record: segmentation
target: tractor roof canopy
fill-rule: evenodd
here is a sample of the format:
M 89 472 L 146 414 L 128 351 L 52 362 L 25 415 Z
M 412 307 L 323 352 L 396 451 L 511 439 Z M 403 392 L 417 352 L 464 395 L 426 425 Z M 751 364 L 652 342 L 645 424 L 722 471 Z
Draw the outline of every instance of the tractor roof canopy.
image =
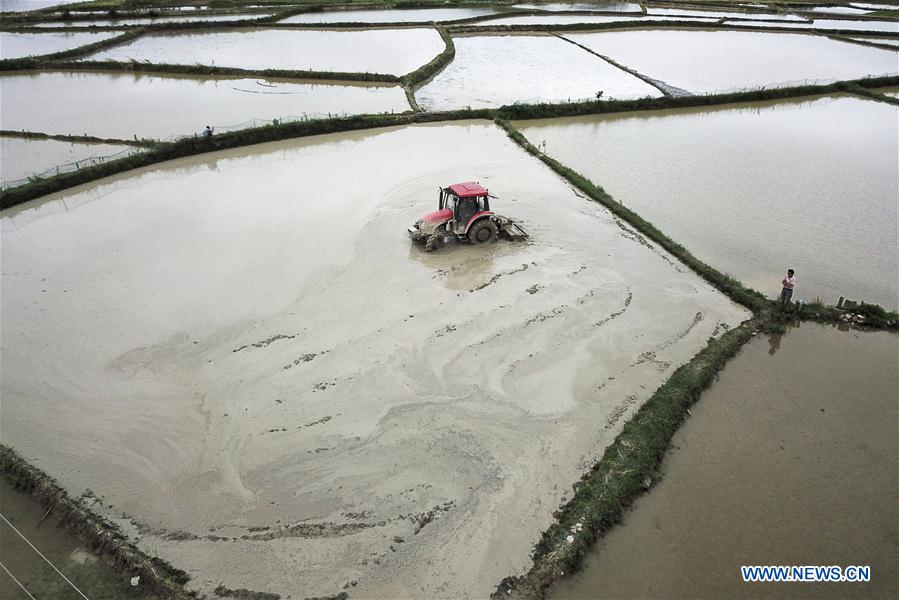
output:
M 488 190 L 474 182 L 465 182 L 451 185 L 447 188 L 455 195 L 460 198 L 476 197 L 483 196 L 488 194 Z

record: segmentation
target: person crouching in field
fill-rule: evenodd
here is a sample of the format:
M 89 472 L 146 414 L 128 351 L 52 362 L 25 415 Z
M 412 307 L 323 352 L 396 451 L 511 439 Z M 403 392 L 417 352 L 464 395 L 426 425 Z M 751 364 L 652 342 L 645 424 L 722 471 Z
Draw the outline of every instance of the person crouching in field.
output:
M 783 288 L 780 297 L 780 302 L 783 304 L 788 304 L 790 303 L 796 281 L 795 273 L 793 269 L 788 269 L 786 276 L 782 281 Z

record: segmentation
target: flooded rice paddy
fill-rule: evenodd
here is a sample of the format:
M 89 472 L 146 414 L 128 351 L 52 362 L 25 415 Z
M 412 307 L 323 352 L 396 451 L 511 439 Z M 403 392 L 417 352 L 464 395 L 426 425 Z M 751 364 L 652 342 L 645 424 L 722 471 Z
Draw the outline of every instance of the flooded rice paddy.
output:
M 20 12 L 37 10 L 53 6 L 58 6 L 80 2 L 83 0 L 0 0 L 0 11 L 5 12 Z
M 523 3 L 514 5 L 513 8 L 517 9 L 532 10 L 557 11 L 584 10 L 616 12 L 639 12 L 642 10 L 640 4 L 635 2 L 601 1 L 595 2 L 583 3 Z
M 590 598 L 894 598 L 899 581 L 896 506 L 899 466 L 896 425 L 899 420 L 897 358 L 899 354 L 899 337 L 895 334 L 852 331 L 805 322 L 785 335 L 760 336 L 744 347 L 692 409 L 692 415 L 675 435 L 661 469 L 662 480 L 636 502 L 621 524 L 610 531 L 587 558 L 584 570 L 556 587 L 548 596 L 554 600 Z M 866 565 L 871 567 L 870 583 L 742 583 L 740 565 Z
M 365 10 L 340 10 L 322 11 L 303 13 L 280 20 L 279 23 L 335 23 L 342 22 L 365 23 L 398 23 L 402 22 L 417 23 L 424 23 L 442 21 L 448 21 L 495 14 L 500 11 L 487 8 L 424 8 L 420 9 L 407 9 L 393 10 L 387 9 Z
M 0 31 L 0 59 L 5 60 L 25 57 L 51 54 L 98 42 L 115 37 L 122 32 L 77 32 L 19 33 L 4 31 Z
M 401 87 L 327 82 L 294 83 L 282 80 L 217 77 L 198 78 L 189 76 L 88 72 L 18 72 L 0 77 L 3 93 L 0 102 L 4 129 L 36 131 L 55 134 L 90 135 L 107 138 L 130 139 L 134 138 L 160 139 L 200 132 L 208 124 L 215 126 L 251 126 L 253 118 L 268 122 L 276 118 L 386 112 L 402 112 L 410 108 Z M 130 106 L 129 112 L 121 110 L 122 106 Z
M 37 27 L 72 27 L 107 26 L 111 27 L 133 25 L 146 25 L 164 23 L 223 22 L 256 19 L 272 16 L 270 13 L 261 13 L 206 15 L 201 13 L 196 15 L 145 17 L 118 19 L 53 21 L 33 24 Z
M 899 33 L 899 21 L 869 20 L 831 19 L 819 19 L 815 18 L 813 23 L 799 22 L 780 23 L 774 22 L 756 23 L 749 21 L 738 21 L 726 20 L 724 24 L 743 27 L 765 27 L 772 28 L 815 29 L 858 31 L 869 31 Z
M 463 122 L 298 139 L 185 158 L 102 180 L 2 212 L 3 439 L 72 491 L 89 487 L 111 505 L 110 515 L 139 538 L 138 546 L 192 573 L 191 587 L 207 593 L 218 585 L 282 594 L 329 595 L 356 581 L 356 594 L 367 597 L 485 597 L 504 576 L 527 569 L 531 549 L 572 482 L 610 443 L 626 419 L 677 366 L 688 360 L 713 336 L 749 314 L 595 203 L 588 201 L 489 122 Z M 532 240 L 478 247 L 453 244 L 432 255 L 409 243 L 404 228 L 435 206 L 437 186 L 475 178 L 497 195 L 493 208 L 520 221 Z
M 566 34 L 566 37 L 645 75 L 694 93 L 702 93 L 751 88 L 794 85 L 798 82 L 833 81 L 898 72 L 897 55 L 893 51 L 858 45 L 850 45 L 818 36 L 796 34 L 726 31 L 635 30 L 580 34 Z
M 780 292 L 780 281 L 787 267 L 796 269 L 798 281 L 794 299 L 820 299 L 834 305 L 840 296 L 877 303 L 894 310 L 897 306 L 897 189 L 897 106 L 853 97 L 826 97 L 682 110 L 670 110 L 516 123 L 534 145 L 546 141 L 546 153 L 590 178 L 618 200 L 652 222 L 707 263 L 773 298 Z
M 548 15 L 533 15 L 513 16 L 487 20 L 470 24 L 477 26 L 510 25 L 557 25 L 581 23 L 603 23 L 646 20 L 661 21 L 677 21 L 686 20 L 698 22 L 706 21 L 713 22 L 715 17 L 666 17 L 662 16 L 656 17 L 633 15 L 594 15 L 550 14 Z
M 29 600 L 29 595 L 36 600 L 78 600 L 84 598 L 52 568 L 57 567 L 86 597 L 98 600 L 111 599 L 142 598 L 146 596 L 129 586 L 129 581 L 116 573 L 98 557 L 86 550 L 78 539 L 60 526 L 52 513 L 43 521 L 46 511 L 33 498 L 16 490 L 4 479 L 0 478 L 0 513 L 9 523 L 0 520 L 0 562 L 12 575 L 0 568 L 0 596 L 6 600 Z M 53 566 L 44 561 L 29 543 L 42 553 Z M 16 580 L 29 592 L 24 592 Z
M 428 110 L 439 110 L 466 107 L 495 107 L 516 102 L 554 102 L 593 99 L 599 90 L 603 91 L 603 98 L 635 98 L 647 96 L 658 97 L 662 93 L 638 78 L 581 49 L 554 36 L 536 35 L 508 35 L 504 36 L 475 36 L 454 38 L 456 54 L 454 61 L 429 83 L 416 92 L 416 99 L 422 107 Z
M 429 28 L 381 29 L 379 30 L 339 31 L 270 29 L 182 34 L 160 34 L 143 36 L 130 43 L 109 48 L 89 56 L 87 60 L 145 61 L 169 64 L 198 64 L 259 70 L 274 69 L 344 72 L 367 72 L 402 75 L 418 68 L 444 50 L 445 45 L 436 30 Z
M 32 139 L 16 137 L 0 136 L 0 182 L 8 182 L 35 175 L 64 164 L 89 159 L 89 157 L 103 157 L 130 150 L 131 146 L 107 144 L 78 143 L 48 139 Z

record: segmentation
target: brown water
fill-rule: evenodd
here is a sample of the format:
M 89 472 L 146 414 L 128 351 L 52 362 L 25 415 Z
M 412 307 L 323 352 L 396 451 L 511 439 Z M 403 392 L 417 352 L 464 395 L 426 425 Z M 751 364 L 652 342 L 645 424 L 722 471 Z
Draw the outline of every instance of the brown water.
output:
M 0 31 L 0 59 L 10 59 L 56 53 L 115 37 L 121 33 L 113 31 L 101 32 L 71 32 L 25 33 L 19 33 Z
M 41 173 L 49 169 L 77 161 L 83 161 L 91 157 L 104 157 L 132 149 L 133 147 L 121 145 L 76 143 L 64 141 L 40 139 L 32 139 L 4 136 L 0 136 L 0 181 L 7 182 L 24 178 Z
M 403 75 L 427 63 L 444 50 L 445 45 L 436 30 L 429 28 L 344 31 L 269 29 L 259 29 L 202 33 L 145 35 L 127 44 L 112 47 L 89 56 L 86 60 L 148 61 L 154 63 L 177 64 L 199 64 L 260 70 L 275 69 L 352 72 L 368 72 Z
M 454 38 L 456 53 L 454 61 L 428 84 L 416 92 L 417 101 L 424 109 L 439 110 L 466 107 L 494 107 L 517 102 L 556 102 L 592 99 L 600 89 L 604 92 L 604 98 L 634 98 L 646 96 L 659 97 L 661 92 L 636 77 L 571 44 L 552 36 L 538 35 L 509 35 L 505 36 L 472 36 Z
M 796 269 L 798 280 L 794 299 L 836 301 L 842 296 L 897 308 L 897 204 L 897 106 L 853 97 L 827 97 L 818 99 L 742 104 L 729 106 L 523 122 L 516 123 L 535 145 L 545 140 L 547 153 L 602 185 L 614 198 L 642 215 L 709 264 L 769 296 L 779 295 L 782 276 L 788 266 Z
M 209 124 L 219 128 L 261 125 L 276 118 L 286 119 L 344 114 L 402 112 L 410 109 L 405 94 L 399 86 L 326 82 L 297 83 L 284 80 L 277 80 L 142 74 L 138 73 L 77 72 L 19 72 L 0 76 L 2 123 L 4 129 L 128 139 L 132 137 L 158 139 L 197 133 Z
M 411 9 L 391 10 L 387 9 L 365 10 L 338 10 L 303 13 L 283 19 L 278 23 L 333 23 L 342 22 L 365 23 L 384 23 L 393 22 L 426 23 L 434 21 L 447 21 L 494 14 L 500 11 L 488 8 L 425 8 L 421 9 Z
M 86 548 L 75 536 L 59 526 L 53 514 L 41 522 L 46 510 L 34 499 L 16 490 L 0 477 L 0 513 L 10 524 L 0 519 L 0 563 L 4 568 L 0 568 L 0 598 L 7 600 L 28 600 L 28 594 L 39 600 L 79 600 L 83 598 L 53 567 L 59 569 L 79 591 L 93 600 L 113 600 L 145 597 L 123 577 L 116 574 L 108 565 Z M 53 566 L 47 563 L 37 551 L 44 555 Z M 13 527 L 29 541 L 24 541 Z
M 895 598 L 899 583 L 899 430 L 899 338 L 895 334 L 840 331 L 833 327 L 806 323 L 782 336 L 759 336 L 731 360 L 674 437 L 661 469 L 663 479 L 647 494 L 637 500 L 620 525 L 612 529 L 588 556 L 584 570 L 556 587 L 548 596 L 554 600 L 587 598 Z M 866 565 L 871 567 L 870 583 L 742 583 L 740 565 Z
M 626 419 L 670 373 L 725 328 L 746 319 L 748 313 L 571 187 L 486 120 L 375 130 L 284 141 L 182 159 L 107 178 L 2 213 L 2 438 L 77 495 L 87 487 L 104 496 L 111 515 L 140 538 L 138 546 L 192 573 L 194 587 L 209 594 L 218 584 L 301 597 L 334 594 L 355 579 L 360 598 L 485 598 L 501 578 L 527 568 L 530 550 L 584 464 L 602 452 Z M 497 196 L 491 207 L 521 222 L 532 241 L 480 247 L 452 244 L 433 255 L 410 243 L 405 228 L 435 206 L 437 186 L 476 178 Z
M 694 93 L 701 93 L 750 88 L 794 85 L 798 82 L 827 82 L 898 72 L 897 53 L 889 50 L 844 43 L 815 35 L 733 31 L 633 30 L 583 34 L 570 34 L 566 36 L 643 74 Z

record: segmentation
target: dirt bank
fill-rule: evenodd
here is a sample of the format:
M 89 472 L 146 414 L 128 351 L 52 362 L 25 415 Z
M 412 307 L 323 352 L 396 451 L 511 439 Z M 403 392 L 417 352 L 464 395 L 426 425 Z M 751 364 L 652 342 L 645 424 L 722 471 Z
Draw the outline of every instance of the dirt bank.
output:
M 89 486 L 134 535 L 140 548 L 192 573 L 194 587 L 208 593 L 220 584 L 301 597 L 338 593 L 346 585 L 355 597 L 484 597 L 501 578 L 529 567 L 528 554 L 572 483 L 612 439 L 633 410 L 712 336 L 749 315 L 601 208 L 585 200 L 491 124 L 475 122 L 336 135 L 251 147 L 172 162 L 87 185 L 3 215 L 3 439 L 78 495 Z M 437 185 L 475 178 L 500 197 L 493 208 L 521 220 L 532 235 L 532 243 L 449 248 L 426 255 L 407 241 L 404 227 L 435 204 Z

